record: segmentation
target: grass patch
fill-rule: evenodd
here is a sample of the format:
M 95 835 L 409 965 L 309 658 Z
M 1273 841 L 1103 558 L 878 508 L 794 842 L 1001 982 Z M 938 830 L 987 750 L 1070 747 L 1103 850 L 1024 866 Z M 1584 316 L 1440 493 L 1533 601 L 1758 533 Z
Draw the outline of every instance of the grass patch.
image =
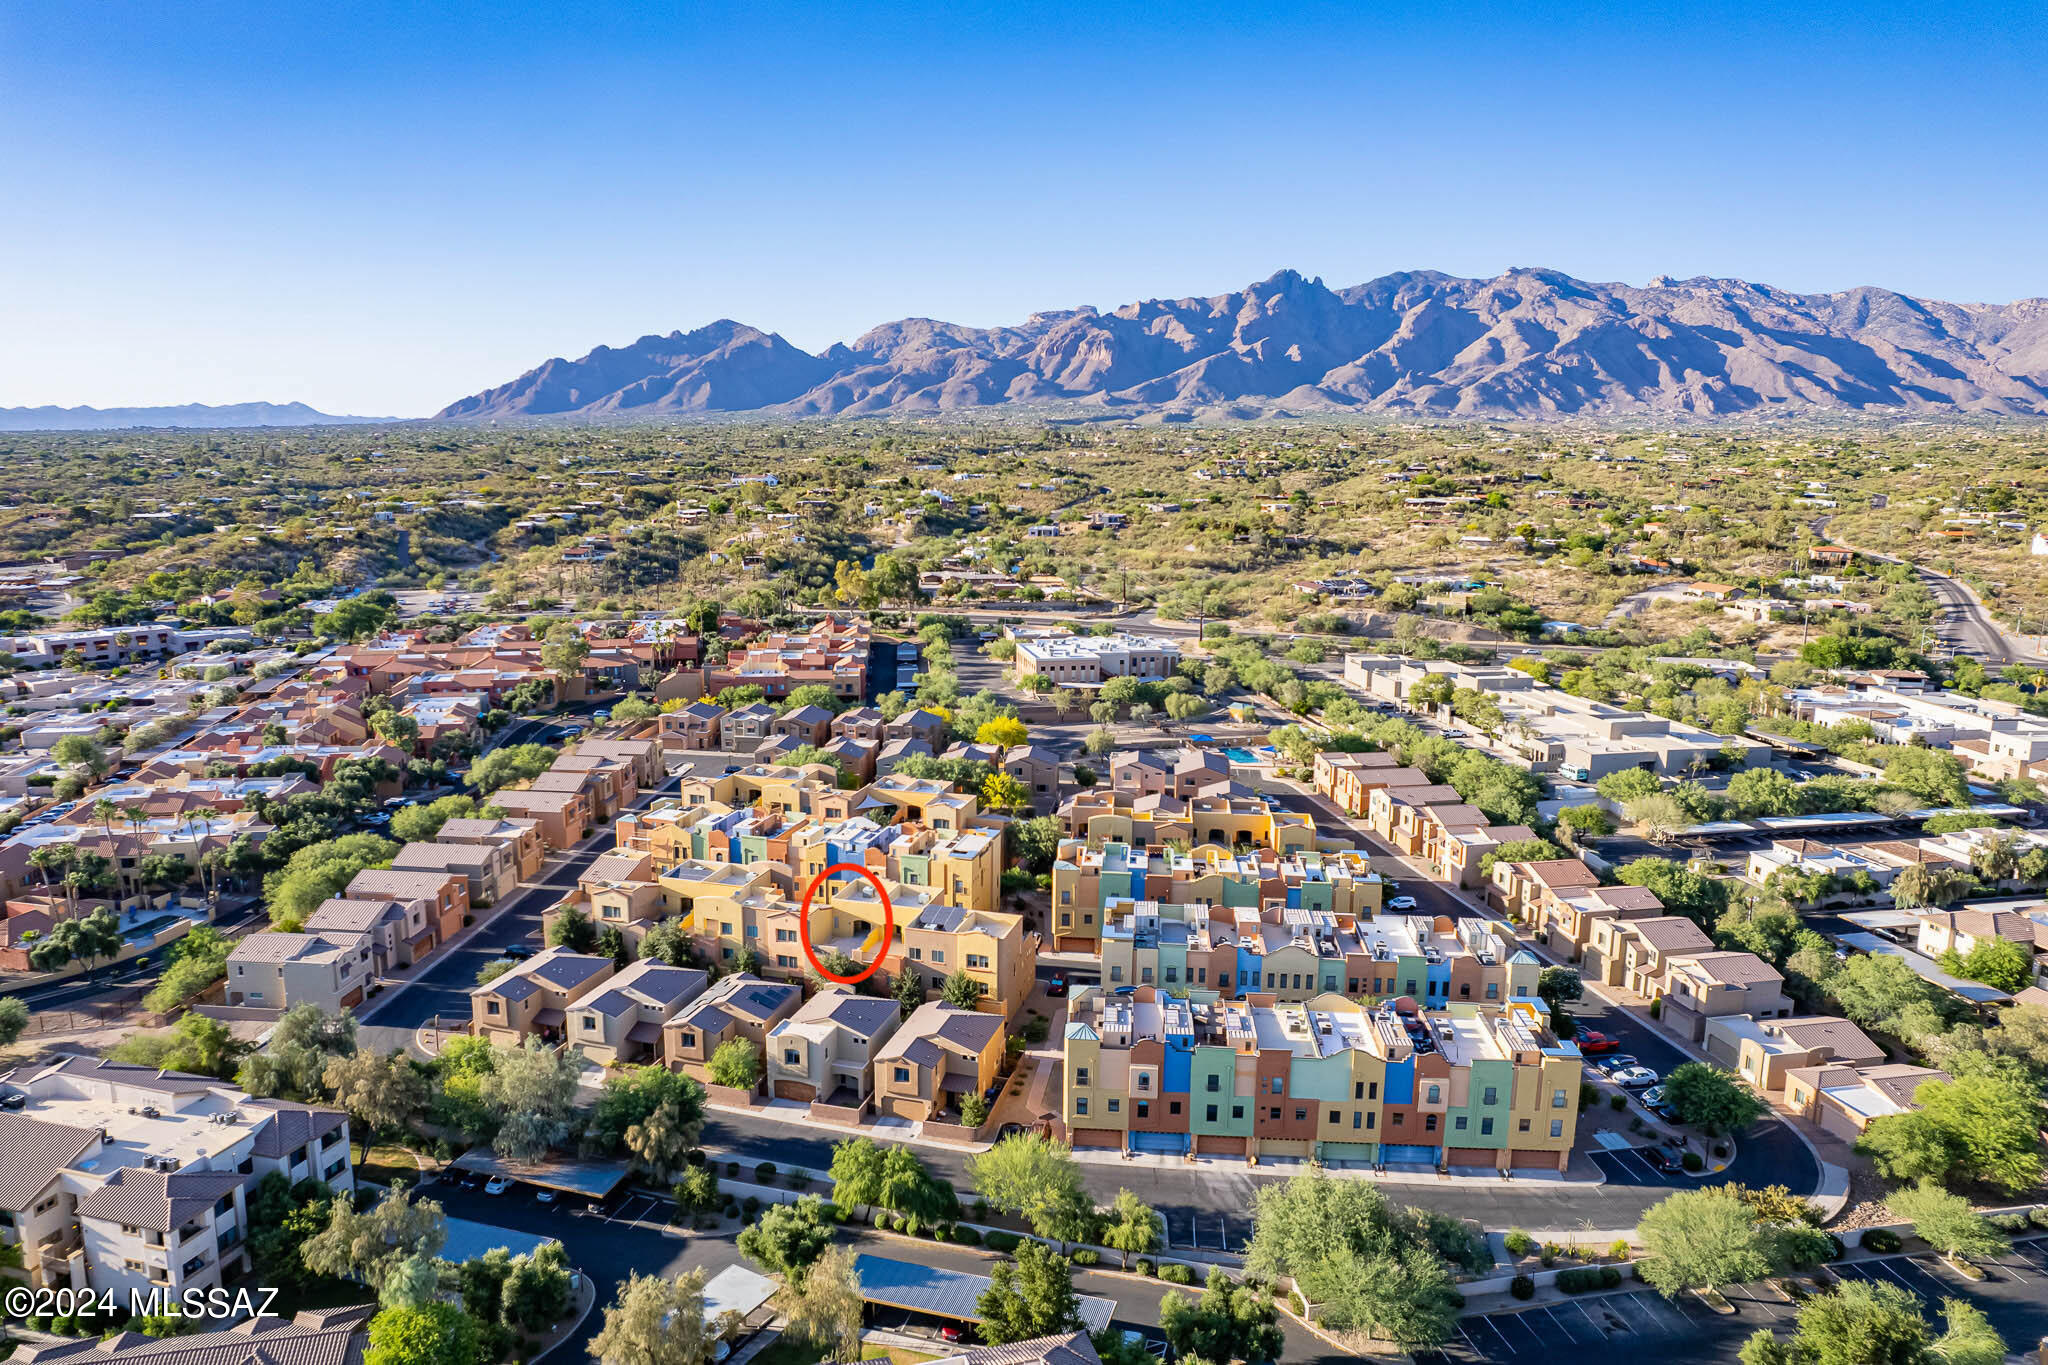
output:
M 394 1179 L 402 1179 L 409 1185 L 418 1185 L 420 1178 L 419 1160 L 411 1151 L 395 1145 L 373 1144 L 366 1160 L 357 1164 L 355 1170 L 358 1179 L 380 1184 L 388 1184 Z

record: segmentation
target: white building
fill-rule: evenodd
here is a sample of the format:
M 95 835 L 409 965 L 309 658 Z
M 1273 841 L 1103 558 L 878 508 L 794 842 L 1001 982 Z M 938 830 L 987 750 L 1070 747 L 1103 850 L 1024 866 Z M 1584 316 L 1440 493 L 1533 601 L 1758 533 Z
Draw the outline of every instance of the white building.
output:
M 354 1188 L 347 1115 L 339 1111 L 251 1097 L 228 1082 L 76 1055 L 39 1069 L 9 1072 L 0 1091 L 21 1106 L 0 1111 L 0 1238 L 21 1246 L 24 1270 L 34 1285 L 116 1292 L 216 1286 L 245 1264 L 249 1193 L 274 1171 L 293 1182 L 312 1178 L 343 1192 Z
M 1118 634 L 1107 636 L 1085 636 L 1017 640 L 1016 671 L 1020 681 L 1041 675 L 1061 687 L 1096 687 L 1109 678 L 1125 676 L 1144 679 L 1161 679 L 1171 676 L 1180 659 L 1179 646 L 1159 638 Z

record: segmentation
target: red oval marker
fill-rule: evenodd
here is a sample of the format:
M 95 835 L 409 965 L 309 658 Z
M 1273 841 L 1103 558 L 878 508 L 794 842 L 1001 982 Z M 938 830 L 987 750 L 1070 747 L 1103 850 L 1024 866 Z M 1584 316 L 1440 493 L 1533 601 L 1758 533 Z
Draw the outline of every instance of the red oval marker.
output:
M 800 943 L 811 966 L 825 980 L 854 986 L 878 971 L 894 935 L 894 916 L 893 905 L 881 881 L 863 865 L 843 862 L 829 865 L 813 878 L 803 894 L 799 914 Z M 813 899 L 820 886 L 836 872 L 852 871 L 866 880 L 876 891 L 885 916 L 885 930 L 877 956 L 864 970 L 852 975 L 837 975 L 830 971 L 819 961 L 812 945 L 808 914 Z

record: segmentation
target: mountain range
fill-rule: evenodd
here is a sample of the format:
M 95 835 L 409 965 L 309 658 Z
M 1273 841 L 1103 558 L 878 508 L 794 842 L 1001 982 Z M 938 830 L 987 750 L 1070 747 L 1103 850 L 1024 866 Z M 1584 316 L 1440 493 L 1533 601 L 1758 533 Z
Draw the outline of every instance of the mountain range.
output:
M 1458 417 L 1642 416 L 1853 413 L 2048 416 L 2048 298 L 1999 305 L 1938 303 L 1872 287 L 1809 295 L 1733 279 L 1655 279 L 1646 287 L 1585 282 L 1551 269 L 1516 269 L 1483 281 L 1429 272 L 1398 273 L 1338 290 L 1288 269 L 1231 294 L 1037 313 L 1017 325 L 983 329 L 918 318 L 888 323 L 818 354 L 731 319 L 545 363 L 511 381 L 448 405 L 442 419 L 667 417 L 743 413 L 771 416 L 917 414 L 1032 405 L 1150 418 L 1241 418 L 1344 413 Z
M 222 405 L 189 404 L 173 406 L 108 408 L 43 406 L 35 407 L 0 407 L 0 431 L 88 431 L 133 428 L 217 428 L 287 427 L 388 422 L 389 418 L 324 414 L 303 403 L 248 402 Z

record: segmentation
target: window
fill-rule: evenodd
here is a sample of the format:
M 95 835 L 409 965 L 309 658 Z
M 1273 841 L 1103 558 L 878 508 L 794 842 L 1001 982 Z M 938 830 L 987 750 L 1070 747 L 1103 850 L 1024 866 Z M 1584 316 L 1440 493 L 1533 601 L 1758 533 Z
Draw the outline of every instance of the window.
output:
M 1485 992 L 1485 998 L 1489 1000 L 1493 1000 L 1498 998 L 1498 983 L 1494 982 L 1487 982 Z
M 1149 1118 L 1149 1101 L 1139 1100 L 1136 1106 L 1136 1117 L 1141 1118 Z
M 679 1045 L 684 1048 L 694 1048 L 696 1045 L 696 1039 L 694 1033 L 686 1031 L 679 1034 Z
M 733 932 L 731 922 L 721 922 L 720 927 L 720 934 L 729 935 Z
M 1425 1115 L 1425 1131 L 1429 1133 L 1434 1133 L 1438 1131 L 1438 1116 L 1433 1114 Z
M 1308 1121 L 1309 1116 L 1306 1106 L 1296 1106 L 1294 1113 L 1294 1120 L 1297 1122 L 1303 1122 Z
M 1497 1087 L 1489 1086 L 1483 1090 L 1483 1103 L 1488 1106 L 1494 1106 L 1497 1102 Z
M 1278 1095 L 1285 1093 L 1285 1078 L 1281 1076 L 1270 1077 L 1269 1089 L 1271 1094 Z
M 1218 977 L 1218 985 L 1220 989 L 1228 989 L 1231 985 L 1229 972 L 1219 972 Z
M 933 949 L 931 961 L 935 964 L 943 964 L 945 961 L 945 955 L 943 949 Z
M 1354 1082 L 1354 1100 L 1360 1100 L 1364 1098 L 1365 1082 Z
M 1407 979 L 1404 993 L 1411 995 L 1416 994 L 1416 983 L 1414 979 Z
M 1431 1084 L 1427 1089 L 1427 1102 L 1431 1104 L 1435 1104 L 1440 1102 L 1441 1088 L 1438 1084 Z
M 779 943 L 796 941 L 797 937 L 795 930 L 785 929 L 777 929 L 775 935 L 775 941 Z M 917 955 L 914 948 L 911 955 L 914 959 Z
M 1177 983 L 1179 979 L 1178 969 L 1171 966 L 1165 967 L 1165 980 L 1169 983 Z
M 1365 1126 L 1367 1130 L 1373 1130 L 1376 1126 L 1376 1111 L 1367 1111 L 1365 1115 Z
M 1085 1116 L 1088 1112 L 1088 1101 L 1086 1097 L 1076 1097 L 1074 1104 L 1075 1112 L 1077 1116 Z
M 1117 1098 L 1110 1098 L 1107 1103 L 1109 1113 L 1116 1113 L 1120 1112 L 1120 1100 Z
M 1552 1120 L 1551 1124 L 1550 1135 L 1553 1139 L 1563 1137 L 1563 1120 Z
M 1089 1083 L 1089 1069 L 1085 1067 L 1076 1068 L 1075 1077 L 1075 1084 L 1079 1086 L 1086 1087 Z
M 1206 1106 L 1205 1120 L 1210 1123 L 1214 1123 L 1218 1121 L 1218 1106 L 1214 1104 L 1210 1104 Z
M 1233 1120 L 1242 1120 L 1244 1117 L 1244 1105 L 1235 1103 L 1232 1107 L 1232 1114 Z
M 1214 1073 L 1210 1073 L 1206 1078 L 1206 1090 L 1211 1093 L 1217 1093 L 1220 1089 L 1220 1076 Z
M 1169 1101 L 1169 1114 L 1172 1116 L 1179 1116 L 1182 1111 L 1182 1106 L 1180 1100 Z
M 1494 1119 L 1491 1117 L 1482 1117 L 1480 1132 L 1482 1136 L 1492 1136 L 1494 1125 Z
M 799 1066 L 802 1060 L 800 1051 L 793 1049 L 786 1049 L 784 1053 L 784 1061 L 787 1066 Z
M 1391 1114 L 1390 1125 L 1396 1127 L 1404 1126 L 1405 1122 L 1405 1114 L 1398 1112 Z
M 597 1021 L 594 1016 L 586 1014 L 582 1018 L 582 1024 L 585 1031 L 595 1031 L 597 1028 Z
M 1363 1112 L 1354 1110 L 1352 1116 L 1352 1125 L 1355 1131 L 1361 1127 L 1364 1116 Z
M 966 958 L 966 966 L 972 968 L 987 969 L 990 965 L 990 960 L 986 955 L 970 954 Z
M 1140 967 L 1140 983 L 1150 983 L 1153 978 L 1153 969 L 1149 967 Z
M 1379 1082 L 1373 1081 L 1367 1083 L 1367 1098 L 1373 1100 L 1379 1099 Z
M 1567 1091 L 1561 1088 L 1553 1091 L 1552 1108 L 1564 1108 L 1567 1104 Z
M 1279 1107 L 1275 1106 L 1269 1106 L 1268 1111 L 1269 1120 L 1278 1121 L 1281 1115 L 1281 1111 Z
M 1454 1130 L 1458 1132 L 1465 1132 L 1468 1126 L 1468 1117 L 1463 1115 L 1459 1115 L 1454 1117 Z
M 1519 1126 L 1518 1131 L 1522 1133 L 1527 1133 L 1531 1131 L 1531 1120 L 1525 1118 L 1519 1121 Z
M 1136 1088 L 1141 1091 L 1150 1090 L 1151 1072 L 1136 1072 Z
M 797 960 L 793 955 L 778 954 L 776 960 L 778 967 L 794 969 L 797 965 Z
M 1341 1123 L 1341 1111 L 1333 1109 L 1328 1111 L 1328 1122 L 1334 1125 Z
M 894 1069 L 894 1080 L 898 1083 L 908 1083 L 910 1080 L 910 1073 L 908 1068 L 899 1066 Z

